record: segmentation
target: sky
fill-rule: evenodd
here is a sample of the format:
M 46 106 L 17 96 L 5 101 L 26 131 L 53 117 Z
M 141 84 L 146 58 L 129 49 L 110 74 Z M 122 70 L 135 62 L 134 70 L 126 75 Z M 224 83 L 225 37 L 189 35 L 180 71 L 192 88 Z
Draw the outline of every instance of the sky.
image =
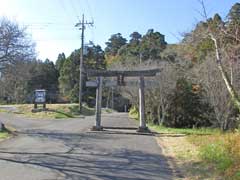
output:
M 129 36 L 132 32 L 137 31 L 142 34 L 146 33 L 148 29 L 153 29 L 165 35 L 166 40 L 169 44 L 181 41 L 181 34 L 192 30 L 198 21 L 203 20 L 200 14 L 201 8 L 198 0 L 0 0 L 0 16 L 4 16 L 14 21 L 16 21 L 22 26 L 26 26 L 28 31 L 36 45 L 37 54 L 39 59 L 44 60 L 47 58 L 53 61 L 56 61 L 58 54 L 64 52 L 67 57 L 73 51 L 81 47 L 81 31 L 75 26 L 81 19 L 83 13 L 87 21 L 95 23 L 93 27 L 87 26 L 85 33 L 85 41 L 87 45 L 90 40 L 104 48 L 106 43 L 112 34 L 120 33 L 129 40 Z M 229 10 L 234 3 L 239 2 L 239 0 L 204 0 L 209 18 L 217 12 L 224 18 L 225 18 Z

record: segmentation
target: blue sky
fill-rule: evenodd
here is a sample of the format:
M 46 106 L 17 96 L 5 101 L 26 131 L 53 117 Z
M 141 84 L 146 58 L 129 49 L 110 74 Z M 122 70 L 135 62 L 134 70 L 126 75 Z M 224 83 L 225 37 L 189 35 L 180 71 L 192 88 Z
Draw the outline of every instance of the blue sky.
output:
M 148 29 L 152 28 L 164 34 L 168 43 L 175 43 L 179 41 L 181 33 L 190 31 L 198 21 L 202 19 L 198 12 L 202 9 L 197 0 L 111 0 L 0 0 L 0 15 L 18 21 L 20 24 L 28 27 L 28 32 L 32 34 L 32 38 L 36 43 L 36 49 L 38 53 L 38 58 L 43 60 L 47 58 L 53 61 L 55 61 L 59 53 L 63 52 L 68 56 L 75 49 L 79 48 L 81 43 L 80 38 L 80 32 L 74 26 L 84 12 L 86 19 L 90 21 L 94 20 L 94 27 L 88 27 L 86 33 L 85 42 L 92 41 L 96 44 L 100 45 L 104 48 L 106 42 L 111 35 L 120 32 L 126 39 L 134 31 L 139 31 L 142 35 L 146 33 Z M 218 12 L 224 18 L 233 4 L 240 1 L 234 0 L 205 0 L 206 5 L 209 17 Z

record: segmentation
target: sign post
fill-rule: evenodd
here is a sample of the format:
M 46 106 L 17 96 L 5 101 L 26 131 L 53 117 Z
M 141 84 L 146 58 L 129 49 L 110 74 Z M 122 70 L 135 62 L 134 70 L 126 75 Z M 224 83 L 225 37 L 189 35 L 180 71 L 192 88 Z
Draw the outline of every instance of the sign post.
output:
M 34 93 L 34 111 L 38 110 L 37 109 L 37 105 L 39 104 L 43 104 L 43 110 L 46 110 L 46 90 L 44 89 L 37 89 L 39 90 L 35 90 Z

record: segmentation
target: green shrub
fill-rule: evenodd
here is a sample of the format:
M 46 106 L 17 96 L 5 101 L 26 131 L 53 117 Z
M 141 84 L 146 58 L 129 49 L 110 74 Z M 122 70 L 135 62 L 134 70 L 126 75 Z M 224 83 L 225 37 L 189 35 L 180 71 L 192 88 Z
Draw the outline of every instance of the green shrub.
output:
M 186 79 L 182 78 L 177 80 L 176 87 L 173 94 L 170 96 L 169 105 L 170 105 L 167 113 L 168 115 L 165 120 L 164 123 L 167 127 L 182 128 L 203 127 L 209 127 L 213 124 L 211 124 L 211 120 L 213 113 L 212 109 L 209 104 L 205 101 L 203 101 L 204 93 L 204 91 L 200 85 L 198 85 L 194 84 Z

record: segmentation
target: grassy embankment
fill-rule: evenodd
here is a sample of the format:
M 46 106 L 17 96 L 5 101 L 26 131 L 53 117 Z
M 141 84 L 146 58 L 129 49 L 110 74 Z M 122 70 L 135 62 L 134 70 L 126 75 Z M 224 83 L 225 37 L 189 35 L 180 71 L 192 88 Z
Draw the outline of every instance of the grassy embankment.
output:
M 95 108 L 91 108 L 84 105 L 82 111 L 82 113 L 79 112 L 79 108 L 78 104 L 47 104 L 46 108 L 48 109 L 45 111 L 41 110 L 42 108 L 40 104 L 39 107 L 40 111 L 34 112 L 32 112 L 33 106 L 33 104 L 21 104 L 19 105 L 8 105 L 8 107 L 12 107 L 11 110 L 1 109 L 0 107 L 0 112 L 5 112 L 17 114 L 26 116 L 27 117 L 35 118 L 40 119 L 58 119 L 75 118 L 85 116 L 91 116 L 95 114 Z M 111 113 L 115 110 L 109 109 L 102 109 L 102 113 Z
M 47 104 L 47 109 L 46 111 L 32 112 L 33 106 L 32 104 L 22 104 L 20 105 L 12 105 L 17 108 L 16 109 L 15 111 L 8 111 L 9 113 L 13 113 L 26 116 L 28 117 L 42 119 L 46 118 L 49 119 L 54 119 L 73 118 L 83 116 L 89 116 L 94 115 L 95 111 L 94 108 L 91 108 L 84 106 L 83 107 L 82 113 L 80 115 L 79 109 L 77 104 Z M 40 109 L 42 108 L 39 105 Z M 0 110 L 3 111 L 7 111 L 5 110 Z
M 185 177 L 185 179 L 194 180 L 210 179 L 213 180 L 217 179 L 232 180 L 240 180 L 240 133 L 236 131 L 237 132 L 230 132 L 222 133 L 219 129 L 204 128 L 198 129 L 168 128 L 163 126 L 149 125 L 148 126 L 150 129 L 156 132 L 156 138 L 158 142 L 163 149 L 164 154 L 170 158 L 168 159 L 173 159 L 172 165 L 180 170 Z M 132 111 L 129 115 L 133 118 L 137 119 L 138 115 Z

